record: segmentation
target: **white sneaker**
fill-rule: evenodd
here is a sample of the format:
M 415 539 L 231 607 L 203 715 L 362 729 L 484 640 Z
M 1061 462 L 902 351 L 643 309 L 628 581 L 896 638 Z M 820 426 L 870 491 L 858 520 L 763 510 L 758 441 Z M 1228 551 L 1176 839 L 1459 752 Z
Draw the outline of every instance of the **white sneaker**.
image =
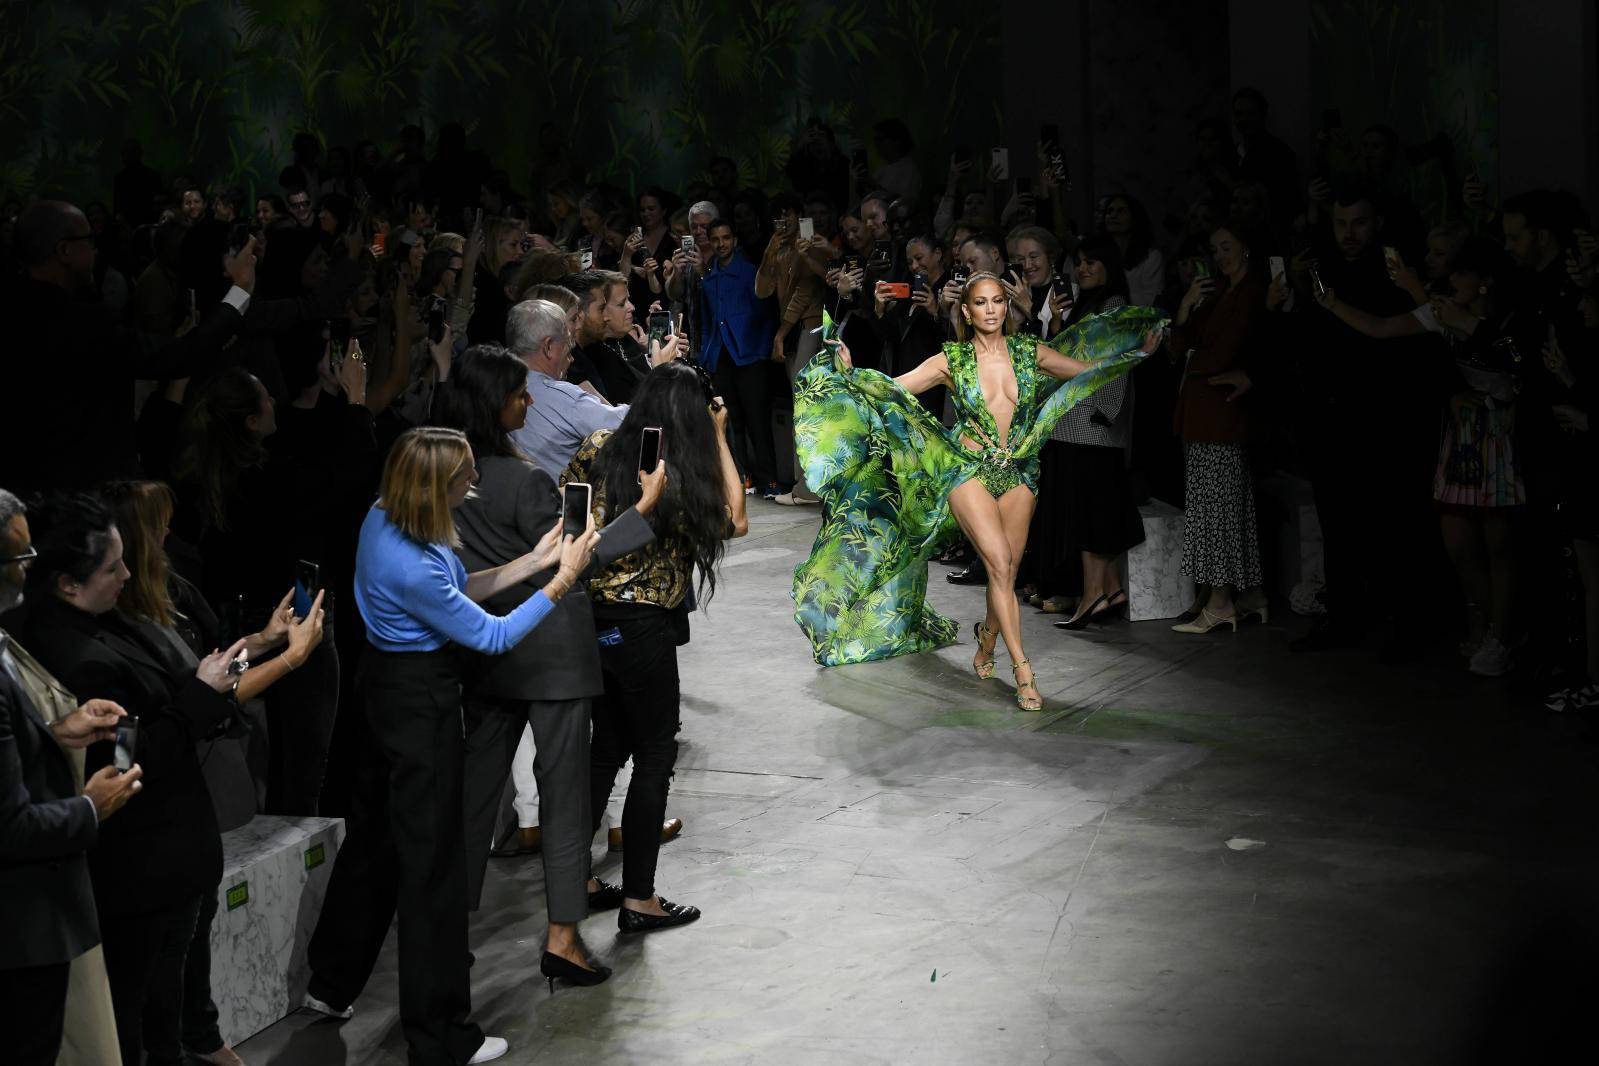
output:
M 486 1036 L 483 1043 L 478 1050 L 468 1061 L 468 1065 L 488 1062 L 504 1056 L 508 1051 L 509 1044 L 505 1039 L 494 1036 Z
M 302 1007 L 333 1018 L 341 1020 L 347 1020 L 353 1017 L 354 1009 L 352 1005 L 340 1010 L 334 1008 L 325 1002 L 308 993 L 303 997 Z
M 1472 656 L 1468 667 L 1471 672 L 1480 676 L 1491 677 L 1501 677 L 1510 670 L 1511 658 L 1509 650 L 1496 636 L 1488 635 Z

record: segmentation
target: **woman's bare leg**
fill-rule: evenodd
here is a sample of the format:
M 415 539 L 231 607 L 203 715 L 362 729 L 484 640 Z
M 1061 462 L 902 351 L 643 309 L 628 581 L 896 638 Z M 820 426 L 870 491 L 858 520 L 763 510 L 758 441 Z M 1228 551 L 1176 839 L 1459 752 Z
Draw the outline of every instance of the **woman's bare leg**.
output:
M 1013 540 L 1002 518 L 999 502 L 994 500 L 980 482 L 971 479 L 958 487 L 950 495 L 951 510 L 987 569 L 988 576 L 986 628 L 1003 636 L 1014 660 L 1020 654 L 1019 609 L 1014 592 L 1014 582 L 1019 551 L 1013 548 Z M 1024 521 L 1021 532 L 1022 542 L 1025 546 L 1026 525 Z

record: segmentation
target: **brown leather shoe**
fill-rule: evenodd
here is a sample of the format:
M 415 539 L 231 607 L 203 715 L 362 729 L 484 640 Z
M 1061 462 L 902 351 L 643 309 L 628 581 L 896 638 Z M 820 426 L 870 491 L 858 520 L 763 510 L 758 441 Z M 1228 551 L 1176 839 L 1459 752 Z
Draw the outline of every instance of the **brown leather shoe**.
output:
M 538 826 L 516 829 L 507 835 L 496 848 L 491 850 L 490 855 L 494 857 L 514 857 L 538 852 L 541 847 L 541 830 Z
M 673 817 L 663 822 L 661 832 L 661 840 L 663 844 L 674 839 L 681 833 L 684 824 L 682 819 Z M 613 827 L 608 832 L 608 851 L 612 853 L 619 853 L 624 850 L 623 841 L 623 833 L 621 827 Z

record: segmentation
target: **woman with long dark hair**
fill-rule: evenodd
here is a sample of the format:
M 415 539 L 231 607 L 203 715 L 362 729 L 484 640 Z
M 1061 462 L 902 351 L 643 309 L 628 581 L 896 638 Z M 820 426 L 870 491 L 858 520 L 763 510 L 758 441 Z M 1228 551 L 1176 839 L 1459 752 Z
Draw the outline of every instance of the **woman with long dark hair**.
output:
M 103 824 L 88 857 L 122 1061 L 141 1063 L 146 1045 L 162 1056 L 178 1052 L 184 957 L 205 895 L 213 893 L 223 873 L 221 835 L 196 752 L 195 743 L 239 711 L 233 695 L 241 680 L 228 668 L 246 642 L 185 661 L 166 640 L 115 610 L 130 573 L 123 562 L 123 541 L 111 511 L 99 497 L 79 494 L 51 497 L 28 513 L 37 557 L 28 574 L 26 646 L 80 700 L 107 699 L 121 706 L 137 730 L 136 756 L 144 774 L 140 799 Z M 86 748 L 84 772 L 90 777 L 113 762 L 113 744 L 101 741 Z
M 648 547 L 620 558 L 591 577 L 588 587 L 598 633 L 605 694 L 595 701 L 591 764 L 592 832 L 597 831 L 618 770 L 631 757 L 634 765 L 623 814 L 623 885 L 617 886 L 591 879 L 588 886 L 591 909 L 620 908 L 618 924 L 622 933 L 648 932 L 697 920 L 699 909 L 673 903 L 656 893 L 655 875 L 669 785 L 675 764 L 680 713 L 677 647 L 688 641 L 691 584 L 698 572 L 701 604 L 713 597 L 725 541 L 748 531 L 742 482 L 726 439 L 727 410 L 702 368 L 676 360 L 653 369 L 641 383 L 619 428 L 591 435 L 573 456 L 564 481 L 590 483 L 595 524 L 605 526 L 642 501 L 644 492 L 638 466 L 645 430 L 659 430 L 661 452 L 672 465 L 672 475 L 648 519 L 657 539 Z
M 1140 201 L 1122 192 L 1106 197 L 1104 205 L 1104 232 L 1115 242 L 1127 281 L 1129 302 L 1135 305 L 1153 305 L 1161 292 L 1165 281 L 1165 261 L 1162 253 L 1154 244 L 1154 233 L 1148 211 Z
M 582 985 L 601 982 L 611 971 L 590 961 L 576 927 L 587 914 L 588 843 L 592 835 L 589 786 L 591 702 L 604 691 L 592 611 L 581 576 L 542 623 L 504 655 L 480 659 L 466 686 L 465 815 L 469 902 L 477 909 L 497 810 L 508 772 L 517 779 L 517 815 L 540 836 L 549 922 L 541 973 Z M 522 427 L 529 402 L 526 364 L 502 347 L 478 346 L 464 352 L 435 413 L 438 423 L 464 431 L 476 457 L 480 477 L 475 493 L 455 511 L 459 558 L 469 571 L 484 570 L 507 563 L 531 549 L 562 514 L 562 499 L 553 479 L 517 449 L 509 434 Z M 654 541 L 648 520 L 666 482 L 665 464 L 644 475 L 638 504 L 609 523 L 594 557 L 601 567 Z M 491 613 L 508 615 L 549 579 L 542 572 L 483 601 Z M 519 765 L 524 733 L 532 738 L 526 766 Z M 523 798 L 527 777 L 537 783 L 530 805 Z

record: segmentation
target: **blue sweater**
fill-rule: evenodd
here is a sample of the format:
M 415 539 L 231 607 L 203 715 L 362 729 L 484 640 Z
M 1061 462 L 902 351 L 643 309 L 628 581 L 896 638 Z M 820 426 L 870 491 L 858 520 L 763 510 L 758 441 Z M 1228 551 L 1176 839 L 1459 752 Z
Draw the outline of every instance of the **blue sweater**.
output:
M 387 652 L 415 652 L 435 650 L 450 642 L 484 653 L 500 654 L 517 644 L 551 612 L 553 605 L 541 589 L 505 616 L 490 615 L 464 594 L 467 576 L 463 565 L 448 545 L 415 541 L 391 522 L 383 509 L 372 506 L 360 530 L 355 576 L 355 599 L 366 625 L 369 643 Z

